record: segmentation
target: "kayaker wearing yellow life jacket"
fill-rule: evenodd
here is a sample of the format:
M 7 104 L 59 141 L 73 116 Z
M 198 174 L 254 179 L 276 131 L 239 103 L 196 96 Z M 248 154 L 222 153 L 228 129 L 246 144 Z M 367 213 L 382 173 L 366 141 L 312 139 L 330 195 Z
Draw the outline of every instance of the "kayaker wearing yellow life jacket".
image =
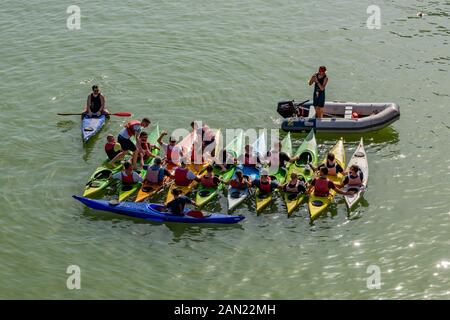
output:
M 261 164 L 261 160 L 259 156 L 259 154 L 255 154 L 253 151 L 253 147 L 249 145 L 245 145 L 245 153 L 240 156 L 238 161 L 239 163 L 249 167 L 256 167 L 256 164 Z
M 349 169 L 349 171 L 340 185 L 340 187 L 343 187 L 347 185 L 349 189 L 358 189 L 362 186 L 364 177 L 363 173 L 359 168 L 357 165 L 352 165 Z
M 148 136 L 147 132 L 143 131 L 139 136 L 139 142 L 142 150 L 143 151 L 139 153 L 139 155 L 141 159 L 141 163 L 142 167 L 144 166 L 144 162 L 148 160 L 150 158 L 154 158 L 155 156 L 151 152 L 155 149 L 160 150 L 160 148 L 155 145 L 150 144 L 148 141 Z
M 117 161 L 121 160 L 126 154 L 127 152 L 122 150 L 122 148 L 120 144 L 116 142 L 114 137 L 112 134 L 108 134 L 107 137 L 107 142 L 104 147 L 106 153 L 108 157 L 110 165 L 114 165 Z
M 128 162 L 125 162 L 123 166 L 123 170 L 120 172 L 118 172 L 111 177 L 114 179 L 119 180 L 125 185 L 131 185 L 135 183 L 142 182 L 143 180 L 142 178 L 137 172 L 133 171 L 133 168 L 131 162 L 127 161 Z
M 344 169 L 335 161 L 335 157 L 333 153 L 330 152 L 329 154 L 328 152 L 326 164 L 320 164 L 318 168 L 316 168 L 311 164 L 308 165 L 315 171 L 320 170 L 321 167 L 326 167 L 328 170 L 328 175 L 335 176 L 339 173 L 343 173 Z
M 340 194 L 347 195 L 353 194 L 353 192 L 347 192 L 339 189 L 332 181 L 327 178 L 328 173 L 329 174 L 328 170 L 325 166 L 321 166 L 319 170 L 320 175 L 318 178 L 314 178 L 311 183 L 310 187 L 309 187 L 307 193 L 311 193 L 313 186 L 314 188 L 314 195 L 318 197 L 324 197 L 328 196 L 331 189 L 335 190 L 336 192 Z
M 282 185 L 281 187 L 283 191 L 289 193 L 294 194 L 305 193 L 306 191 L 306 183 L 304 178 L 302 175 L 299 179 L 298 176 L 295 172 L 292 172 L 290 176 L 290 181 Z
M 174 178 L 174 175 L 169 172 L 166 168 L 162 167 L 162 161 L 160 157 L 155 157 L 153 164 L 153 165 L 148 168 L 147 171 L 146 175 L 143 181 L 143 187 L 142 187 L 144 191 L 149 186 L 157 184 L 162 185 L 163 181 L 164 181 L 164 177 L 167 177 Z
M 260 178 L 255 180 L 252 182 L 252 186 L 259 188 L 260 192 L 260 193 L 267 194 L 271 193 L 271 192 L 280 187 L 278 183 L 276 181 L 272 181 L 272 180 L 267 169 L 263 169 L 261 172 Z
M 87 101 L 85 108 L 83 112 L 83 116 L 88 115 L 86 116 L 92 117 L 93 114 L 100 116 L 101 114 L 110 115 L 109 111 L 105 108 L 105 99 L 104 97 L 99 90 L 98 86 L 93 84 L 92 89 L 92 93 L 88 96 Z
M 239 190 L 243 190 L 247 188 L 251 187 L 251 178 L 243 175 L 243 174 L 242 170 L 238 169 L 235 171 L 236 175 L 229 183 L 231 187 Z
M 200 183 L 206 188 L 208 188 L 217 187 L 218 185 L 222 180 L 214 175 L 213 168 L 212 166 L 208 166 L 206 169 L 206 173 L 200 178 Z
M 200 178 L 194 173 L 189 169 L 187 168 L 186 164 L 186 160 L 182 157 L 180 161 L 180 166 L 176 168 L 174 174 L 175 184 L 179 186 L 188 186 L 192 181 L 197 180 L 195 181 L 200 181 Z
M 182 149 L 176 145 L 177 140 L 173 137 L 169 137 L 169 144 L 162 142 L 163 137 L 167 135 L 167 131 L 162 131 L 157 141 L 165 152 L 166 163 L 167 163 L 169 169 L 175 166 L 179 166 L 180 164 L 180 159 L 183 155 Z
M 130 139 L 134 136 L 137 143 L 139 140 L 139 136 L 143 128 L 148 127 L 152 122 L 147 118 L 143 118 L 142 121 L 134 120 L 129 121 L 125 124 L 123 129 L 119 133 L 117 141 L 121 144 L 123 150 L 128 150 L 133 152 L 133 162 L 132 162 L 134 169 L 136 166 L 136 164 L 139 153 L 143 152 L 141 147 L 138 142 L 136 146 Z

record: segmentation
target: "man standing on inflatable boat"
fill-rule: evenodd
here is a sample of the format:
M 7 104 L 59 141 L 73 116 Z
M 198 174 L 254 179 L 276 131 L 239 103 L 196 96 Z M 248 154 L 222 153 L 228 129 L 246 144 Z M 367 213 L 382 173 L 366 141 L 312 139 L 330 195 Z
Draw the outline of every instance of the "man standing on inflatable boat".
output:
M 316 114 L 316 118 L 323 118 L 323 110 L 325 102 L 325 88 L 328 82 L 328 78 L 326 74 L 326 66 L 320 66 L 318 73 L 314 74 L 310 79 L 308 83 L 311 86 L 314 82 L 313 104 Z

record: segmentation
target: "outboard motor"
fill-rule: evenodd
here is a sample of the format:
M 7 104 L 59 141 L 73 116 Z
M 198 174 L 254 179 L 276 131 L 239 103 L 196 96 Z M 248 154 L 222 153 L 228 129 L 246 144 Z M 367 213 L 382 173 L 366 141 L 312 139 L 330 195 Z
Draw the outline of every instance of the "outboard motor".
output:
M 294 105 L 294 100 L 290 101 L 283 101 L 278 103 L 277 112 L 284 118 L 288 118 L 294 116 L 295 112 L 296 114 L 296 109 Z

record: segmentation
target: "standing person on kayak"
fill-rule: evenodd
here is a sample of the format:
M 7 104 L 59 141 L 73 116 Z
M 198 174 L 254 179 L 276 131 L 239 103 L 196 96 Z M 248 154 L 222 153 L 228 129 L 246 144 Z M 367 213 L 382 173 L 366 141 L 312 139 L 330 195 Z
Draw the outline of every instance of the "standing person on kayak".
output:
M 112 176 L 113 179 L 119 180 L 125 185 L 132 185 L 139 182 L 142 182 L 143 180 L 142 178 L 137 172 L 133 171 L 133 167 L 131 163 L 131 162 L 128 161 L 124 163 L 123 167 L 124 167 L 122 171 L 117 173 Z
M 143 118 L 142 121 L 134 120 L 129 121 L 125 124 L 123 129 L 119 133 L 117 141 L 121 144 L 123 150 L 133 152 L 133 161 L 132 159 L 133 168 L 136 168 L 137 159 L 139 154 L 144 152 L 140 144 L 135 145 L 131 140 L 132 137 L 135 137 L 135 141 L 139 141 L 139 136 L 143 128 L 148 127 L 152 122 L 147 118 Z
M 297 173 L 293 172 L 292 172 L 290 176 L 291 180 L 281 186 L 280 186 L 283 191 L 290 194 L 296 194 L 305 193 L 306 191 L 306 183 L 304 178 L 302 175 L 299 179 Z
M 181 195 L 182 191 L 176 188 L 171 191 L 174 197 L 174 199 L 173 200 L 169 202 L 166 206 L 170 211 L 173 215 L 182 216 L 184 216 L 184 211 L 186 204 L 190 204 L 196 207 L 196 203 L 192 200 L 186 196 Z
M 225 149 L 222 149 L 217 156 L 213 161 L 213 164 L 221 168 L 222 173 L 223 172 L 229 169 L 233 166 L 237 164 L 237 158 L 229 151 Z
M 112 134 L 108 134 L 107 137 L 107 142 L 104 147 L 105 153 L 107 154 L 110 166 L 111 165 L 115 165 L 117 161 L 118 161 L 124 158 L 124 157 L 127 153 L 127 151 L 122 150 L 122 148 L 120 144 L 116 142 L 114 137 Z
M 181 158 L 180 162 L 180 166 L 175 169 L 174 174 L 175 184 L 179 186 L 186 186 L 190 185 L 193 180 L 200 182 L 200 178 L 193 172 L 188 168 L 187 169 L 186 160 L 187 159 Z
M 315 110 L 317 118 L 323 118 L 323 110 L 325 103 L 325 88 L 328 82 L 328 78 L 326 74 L 326 66 L 320 66 L 318 73 L 314 74 L 310 79 L 308 83 L 310 85 L 314 84 L 313 103 Z
M 177 140 L 173 137 L 169 137 L 169 144 L 162 142 L 163 137 L 167 135 L 167 131 L 162 131 L 157 141 L 165 152 L 166 161 L 169 167 L 179 166 L 180 164 L 180 159 L 183 155 L 183 152 L 181 148 L 177 146 L 176 145 Z
M 340 173 L 344 173 L 344 169 L 335 161 L 335 157 L 333 153 L 331 153 L 331 152 L 327 154 L 327 159 L 326 164 L 322 164 L 317 168 L 316 168 L 311 164 L 308 165 L 315 171 L 320 170 L 321 167 L 326 167 L 328 170 L 328 175 L 335 176 L 339 174 Z
M 143 187 L 142 185 L 143 191 L 145 191 L 150 187 L 154 186 L 155 184 L 162 185 L 163 181 L 164 181 L 164 177 L 174 178 L 174 175 L 169 172 L 166 168 L 162 167 L 162 161 L 160 157 L 155 157 L 153 164 L 153 165 L 148 168 L 147 172 L 143 181 Z
M 101 93 L 97 85 L 93 85 L 92 88 L 92 92 L 87 98 L 87 102 L 85 108 L 83 112 L 83 117 L 87 115 L 87 116 L 92 117 L 93 114 L 100 116 L 101 114 L 110 115 L 109 111 L 105 108 L 105 98 Z
M 340 187 L 348 186 L 349 189 L 353 189 L 358 190 L 363 185 L 363 181 L 364 177 L 363 173 L 357 165 L 352 165 L 349 169 L 348 173 L 345 177 L 342 182 L 339 186 Z
M 318 197 L 326 197 L 329 195 L 329 191 L 332 189 L 336 191 L 337 193 L 345 195 L 350 195 L 354 193 L 355 192 L 347 192 L 340 189 L 330 180 L 327 177 L 328 173 L 329 175 L 328 169 L 324 166 L 323 166 L 319 168 L 320 175 L 318 178 L 314 178 L 311 183 L 307 191 L 307 193 L 311 193 L 311 192 L 314 187 L 314 195 Z
M 268 194 L 272 192 L 276 189 L 280 187 L 278 183 L 276 181 L 272 181 L 272 180 L 267 169 L 262 169 L 260 178 L 255 180 L 252 182 L 252 186 L 254 186 L 258 188 L 262 194 Z
M 252 185 L 251 178 L 247 176 L 244 176 L 242 170 L 238 169 L 237 169 L 235 173 L 237 174 L 235 176 L 232 180 L 231 179 L 229 183 L 232 188 L 239 190 L 243 190 L 251 187 Z

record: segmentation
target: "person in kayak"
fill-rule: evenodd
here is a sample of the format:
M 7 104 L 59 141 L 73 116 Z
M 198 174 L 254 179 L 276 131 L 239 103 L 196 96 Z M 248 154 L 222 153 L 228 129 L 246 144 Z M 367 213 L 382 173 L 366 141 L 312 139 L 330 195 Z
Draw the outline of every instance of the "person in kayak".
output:
M 119 133 L 117 141 L 121 144 L 123 150 L 133 152 L 133 156 L 132 163 L 133 167 L 136 168 L 137 159 L 140 153 L 144 153 L 141 146 L 138 142 L 136 146 L 131 140 L 134 135 L 135 141 L 139 141 L 139 136 L 143 128 L 148 127 L 152 122 L 147 118 L 143 118 L 141 121 L 135 120 L 128 121 L 124 126 L 124 127 Z
M 114 166 L 119 160 L 123 159 L 127 152 L 123 150 L 120 144 L 116 142 L 114 137 L 112 134 L 108 134 L 107 137 L 107 141 L 104 147 L 105 152 L 107 155 L 109 161 L 108 164 L 112 166 Z
M 256 167 L 257 164 L 261 165 L 262 163 L 259 153 L 255 153 L 252 146 L 250 145 L 245 145 L 245 150 L 244 154 L 241 155 L 238 160 L 238 163 L 245 165 L 243 166 L 252 167 Z
M 244 176 L 242 170 L 238 169 L 237 169 L 235 173 L 236 173 L 235 177 L 232 179 L 231 179 L 229 183 L 232 188 L 239 190 L 243 190 L 252 186 L 251 178 L 247 176 Z
M 218 186 L 220 182 L 224 182 L 220 178 L 215 176 L 214 173 L 213 168 L 212 166 L 208 166 L 206 169 L 206 173 L 202 176 L 201 175 L 200 181 L 201 185 L 206 188 L 211 188 L 216 187 Z
M 101 114 L 110 115 L 109 111 L 105 108 L 105 98 L 101 93 L 97 85 L 93 85 L 91 94 L 88 95 L 87 100 L 87 101 L 82 117 L 87 116 L 92 117 L 92 115 L 100 116 Z
M 163 181 L 164 181 L 164 177 L 174 178 L 174 175 L 169 172 L 166 168 L 162 167 L 162 160 L 161 158 L 157 156 L 154 160 L 153 164 L 149 167 L 143 180 L 143 185 L 142 187 L 143 191 L 147 191 L 149 188 L 153 188 L 154 184 L 162 185 Z
M 237 159 L 233 153 L 228 150 L 224 149 L 222 149 L 217 156 L 213 161 L 213 164 L 221 168 L 222 173 L 223 172 L 229 169 L 237 164 Z
M 272 167 L 272 166 L 286 170 L 286 163 L 292 163 L 298 160 L 300 156 L 291 157 L 286 153 L 282 151 L 282 144 L 280 140 L 277 147 L 267 152 L 268 164 L 268 165 Z
M 362 186 L 364 177 L 363 173 L 357 165 L 352 165 L 349 169 L 348 173 L 343 180 L 339 187 L 343 188 L 341 187 L 347 186 L 349 191 L 350 190 L 358 190 Z
M 130 185 L 141 182 L 143 181 L 142 177 L 136 172 L 133 169 L 132 163 L 128 161 L 126 161 L 123 166 L 123 170 L 120 172 L 118 172 L 111 177 L 114 179 L 119 180 L 125 185 Z
M 269 175 L 269 173 L 267 169 L 263 169 L 261 172 L 260 178 L 256 179 L 252 182 L 252 186 L 257 187 L 260 191 L 260 193 L 264 194 L 268 194 L 272 192 L 276 189 L 280 187 L 280 186 L 276 181 L 272 181 L 272 179 Z
M 290 181 L 282 185 L 281 188 L 284 192 L 291 194 L 296 194 L 305 193 L 306 191 L 306 183 L 304 177 L 302 176 L 299 178 L 297 174 L 298 173 L 292 172 L 290 176 Z
M 309 165 L 314 171 L 320 170 L 321 167 L 326 167 L 328 170 L 328 175 L 332 176 L 336 176 L 340 173 L 344 173 L 344 169 L 335 161 L 335 157 L 334 154 L 330 152 L 330 153 L 327 154 L 327 159 L 326 164 L 320 164 L 318 168 L 315 168 L 310 162 Z
M 182 158 L 180 160 L 180 166 L 176 168 L 174 172 L 174 176 L 175 184 L 179 186 L 188 186 L 193 180 L 200 182 L 200 177 L 199 177 L 187 167 L 186 163 L 186 159 Z
M 323 118 L 323 110 L 325 103 L 325 88 L 328 82 L 328 78 L 326 74 L 326 66 L 320 66 L 318 72 L 311 77 L 308 83 L 310 85 L 314 84 L 313 103 L 315 110 L 317 118 Z
M 336 191 L 337 193 L 345 195 L 350 195 L 354 193 L 353 191 L 347 192 L 342 190 L 337 187 L 332 181 L 327 178 L 328 173 L 329 175 L 328 169 L 324 166 L 323 166 L 319 168 L 320 175 L 318 178 L 314 178 L 311 183 L 307 191 L 307 193 L 311 193 L 311 192 L 314 187 L 314 195 L 318 197 L 326 197 L 329 195 L 329 191 L 332 189 Z
M 154 158 L 155 156 L 152 152 L 154 149 L 159 150 L 161 149 L 158 146 L 150 144 L 148 141 L 148 136 L 147 132 L 144 131 L 143 130 L 139 136 L 139 142 L 142 150 L 143 151 L 139 153 L 139 156 L 141 161 L 141 165 L 143 168 L 146 161 L 147 163 L 150 158 Z
M 160 146 L 161 146 L 165 153 L 166 161 L 169 166 L 179 166 L 180 164 L 179 158 L 183 156 L 183 152 L 180 147 L 176 145 L 177 140 L 173 137 L 169 137 L 169 144 L 167 144 L 162 141 L 163 137 L 167 135 L 167 131 L 162 131 L 157 141 Z
M 196 207 L 196 203 L 192 200 L 186 196 L 181 195 L 182 191 L 176 188 L 172 190 L 172 193 L 174 197 L 174 199 L 167 204 L 166 207 L 173 215 L 182 216 L 184 216 L 184 211 L 186 204 L 190 204 Z

